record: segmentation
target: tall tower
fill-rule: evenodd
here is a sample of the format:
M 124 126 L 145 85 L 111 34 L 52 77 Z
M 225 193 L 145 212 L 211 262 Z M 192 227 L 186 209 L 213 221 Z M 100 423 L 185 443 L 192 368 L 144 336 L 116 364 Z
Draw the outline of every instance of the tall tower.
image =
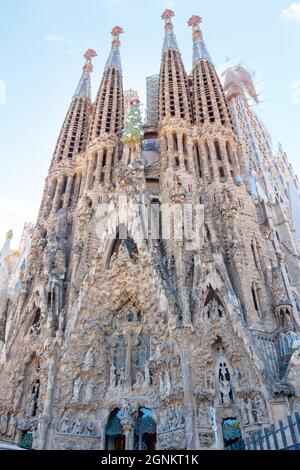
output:
M 74 208 L 77 202 L 81 188 L 82 172 L 78 167 L 80 163 L 80 157 L 84 152 L 86 147 L 92 107 L 91 102 L 91 90 L 90 75 L 93 70 L 92 60 L 96 55 L 95 50 L 89 49 L 84 56 L 86 60 L 80 80 L 74 94 L 57 142 L 46 183 L 41 206 L 38 219 L 39 224 L 48 223 L 49 218 L 53 215 L 55 219 L 58 210 Z
M 167 9 L 163 14 L 165 33 L 159 80 L 159 122 L 143 127 L 137 98 L 133 98 L 123 124 L 123 97 L 119 39 L 122 29 L 118 26 L 112 30 L 113 42 L 95 103 L 90 100 L 91 59 L 96 52 L 88 51 L 82 77 L 68 112 L 51 164 L 27 265 L 21 274 L 21 289 L 5 309 L 0 298 L 0 344 L 5 340 L 0 368 L 0 436 L 36 449 L 58 449 L 123 450 L 220 449 L 278 423 L 300 404 L 299 373 L 299 352 L 300 322 L 297 314 L 299 294 L 299 254 L 288 233 L 294 227 L 283 223 L 273 207 L 253 194 L 243 176 L 246 157 L 233 125 L 232 114 L 214 66 L 205 46 L 198 16 L 192 16 L 194 57 L 192 77 L 186 74 L 172 25 L 173 12 Z
M 89 133 L 87 157 L 88 163 L 85 185 L 85 190 L 90 190 L 100 185 L 104 188 L 108 188 L 113 183 L 115 165 L 119 160 L 121 156 L 120 138 L 121 140 L 124 112 L 124 104 L 122 74 L 120 51 L 120 41 L 119 36 L 124 32 L 120 26 L 116 26 L 112 31 L 113 40 L 111 50 L 107 60 L 104 72 L 98 93 L 96 99 Z
M 161 17 L 165 23 L 165 35 L 163 45 L 160 75 L 159 94 L 159 135 L 162 152 L 162 168 L 171 170 L 174 172 L 178 170 L 187 171 L 192 168 L 192 163 L 188 158 L 188 136 L 193 117 L 187 75 L 182 60 L 175 35 L 172 20 L 174 12 L 170 10 L 166 10 Z
M 233 131 L 233 124 L 230 109 L 214 66 L 206 47 L 200 27 L 201 17 L 194 15 L 188 20 L 188 25 L 192 27 L 193 33 L 193 87 L 192 100 L 195 118 L 194 122 L 197 129 L 197 140 L 194 146 L 194 151 L 198 167 L 198 174 L 208 182 L 217 181 L 229 181 L 233 178 L 240 183 L 241 177 L 241 157 L 237 144 L 237 140 Z

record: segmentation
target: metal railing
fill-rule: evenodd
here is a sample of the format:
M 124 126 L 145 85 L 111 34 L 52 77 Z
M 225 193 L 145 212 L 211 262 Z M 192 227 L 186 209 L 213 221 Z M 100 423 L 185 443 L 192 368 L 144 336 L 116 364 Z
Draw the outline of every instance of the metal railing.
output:
M 242 439 L 232 445 L 225 448 L 225 450 L 300 450 L 300 416 L 297 412 L 292 416 L 288 416 L 286 420 L 283 421 L 279 420 L 279 427 L 277 430 L 273 424 L 268 428 L 264 428 L 248 437 L 246 439 Z

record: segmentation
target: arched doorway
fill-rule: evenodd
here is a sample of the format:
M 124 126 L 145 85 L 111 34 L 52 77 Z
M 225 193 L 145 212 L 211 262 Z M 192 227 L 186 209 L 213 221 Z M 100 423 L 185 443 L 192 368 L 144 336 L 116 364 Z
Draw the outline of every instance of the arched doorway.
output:
M 117 408 L 112 411 L 108 420 L 106 428 L 105 441 L 105 450 L 125 450 L 125 436 L 121 424 L 122 415 L 120 410 Z
M 152 410 L 145 408 L 140 408 L 135 416 L 134 427 L 134 450 L 156 450 L 156 424 L 153 418 Z
M 24 431 L 21 438 L 19 446 L 25 449 L 32 449 L 33 441 L 33 436 L 32 431 Z
M 241 432 L 240 423 L 236 418 L 228 418 L 223 420 L 222 429 L 223 438 L 224 442 L 224 446 L 225 448 L 230 446 L 242 440 L 242 436 Z

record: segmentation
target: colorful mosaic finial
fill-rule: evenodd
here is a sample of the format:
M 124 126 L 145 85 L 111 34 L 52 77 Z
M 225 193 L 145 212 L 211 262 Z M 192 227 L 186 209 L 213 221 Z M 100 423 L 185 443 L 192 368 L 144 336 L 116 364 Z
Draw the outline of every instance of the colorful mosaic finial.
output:
M 112 31 L 111 33 L 113 37 L 118 37 L 119 35 L 124 33 L 124 32 L 123 28 L 119 26 L 115 26 Z
M 111 34 L 113 36 L 112 47 L 109 57 L 107 61 L 105 69 L 112 67 L 114 67 L 120 71 L 121 71 L 121 61 L 119 48 L 121 43 L 119 37 L 120 35 L 124 33 L 124 32 L 123 28 L 117 25 L 112 29 Z
M 74 94 L 73 99 L 79 97 L 86 97 L 90 98 L 91 96 L 91 91 L 90 74 L 93 70 L 92 59 L 97 56 L 97 52 L 92 49 L 88 49 L 84 55 L 86 62 L 83 67 L 83 71 L 78 85 Z
M 174 18 L 175 14 L 172 10 L 168 9 L 167 9 L 163 12 L 162 17 L 162 19 L 165 20 L 170 20 L 173 16 Z
M 95 57 L 97 56 L 96 50 L 95 52 L 93 49 L 88 49 L 84 55 L 84 58 L 85 56 L 86 60 L 90 60 Z
M 188 21 L 188 25 L 192 27 L 193 33 L 193 40 L 194 44 L 193 55 L 193 66 L 196 66 L 199 61 L 204 59 L 211 61 L 211 59 L 206 47 L 200 27 L 200 25 L 202 22 L 202 18 L 197 15 L 193 15 Z
M 201 23 L 202 23 L 202 18 L 200 16 L 194 15 L 188 20 L 188 25 L 194 27 L 195 27 Z
M 162 19 L 165 20 L 165 30 L 166 32 L 163 47 L 163 53 L 168 49 L 174 49 L 179 50 L 174 32 L 173 31 L 173 25 L 171 19 L 171 18 L 175 16 L 175 14 L 172 10 L 168 9 L 166 9 L 162 15 Z

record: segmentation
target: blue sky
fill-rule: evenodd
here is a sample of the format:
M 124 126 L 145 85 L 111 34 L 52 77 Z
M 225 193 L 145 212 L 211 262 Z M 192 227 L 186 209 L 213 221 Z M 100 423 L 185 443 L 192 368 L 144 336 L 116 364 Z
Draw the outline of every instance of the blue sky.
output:
M 24 220 L 35 221 L 45 178 L 59 131 L 80 75 L 83 62 L 83 54 L 87 48 L 94 48 L 98 54 L 94 61 L 93 92 L 94 97 L 100 82 L 104 66 L 110 47 L 110 31 L 117 23 L 124 28 L 121 51 L 124 77 L 124 87 L 138 90 L 143 100 L 145 95 L 145 76 L 159 72 L 163 31 L 163 24 L 159 16 L 166 7 L 172 8 L 177 15 L 174 19 L 175 31 L 187 70 L 191 71 L 192 55 L 191 32 L 187 25 L 187 20 L 193 13 L 203 17 L 203 30 L 208 48 L 217 68 L 221 67 L 229 56 L 234 61 L 240 60 L 255 70 L 262 101 L 259 112 L 273 138 L 274 148 L 281 141 L 296 171 L 300 176 L 300 53 L 300 2 L 284 0 L 253 0 L 249 2 L 238 0 L 211 0 L 207 1 L 191 0 L 17 0 L 10 2 L 0 0 L 1 11 L 0 26 L 0 164 L 0 247 L 7 229 L 13 228 L 16 233 L 14 242 L 16 246 Z

